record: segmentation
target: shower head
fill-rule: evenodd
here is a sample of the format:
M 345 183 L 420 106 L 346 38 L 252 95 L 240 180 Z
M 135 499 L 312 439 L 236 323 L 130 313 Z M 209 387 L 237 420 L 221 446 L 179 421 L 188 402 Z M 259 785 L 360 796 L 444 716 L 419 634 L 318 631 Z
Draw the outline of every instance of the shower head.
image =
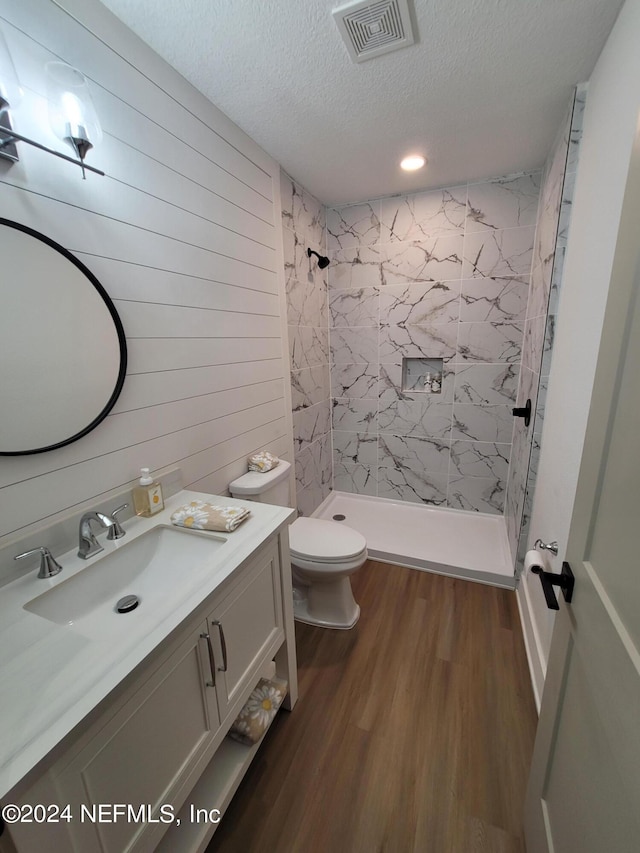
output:
M 314 254 L 318 259 L 318 266 L 321 270 L 325 268 L 330 264 L 330 260 L 327 256 L 322 256 L 317 252 L 309 248 L 307 250 L 307 254 L 309 258 Z

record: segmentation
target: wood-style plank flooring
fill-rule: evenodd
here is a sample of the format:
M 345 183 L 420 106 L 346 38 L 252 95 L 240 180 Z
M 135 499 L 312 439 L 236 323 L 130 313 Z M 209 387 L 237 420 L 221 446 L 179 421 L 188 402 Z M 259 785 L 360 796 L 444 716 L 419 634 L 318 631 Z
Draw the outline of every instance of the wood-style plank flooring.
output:
M 362 609 L 359 625 L 347 632 L 296 625 L 300 696 L 293 713 L 280 712 L 209 846 L 208 853 L 456 853 L 524 853 L 521 812 L 537 720 L 514 592 L 370 561 L 352 578 L 354 594 Z

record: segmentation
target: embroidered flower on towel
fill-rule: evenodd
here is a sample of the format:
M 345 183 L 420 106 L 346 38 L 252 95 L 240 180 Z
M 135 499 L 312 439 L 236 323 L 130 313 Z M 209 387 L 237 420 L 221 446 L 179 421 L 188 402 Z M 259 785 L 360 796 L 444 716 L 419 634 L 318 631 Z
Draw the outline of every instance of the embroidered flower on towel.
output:
M 208 513 L 202 508 L 204 505 L 202 501 L 193 501 L 188 505 L 177 510 L 172 516 L 173 523 L 189 528 L 203 529 L 209 518 Z
M 267 684 L 263 684 L 254 690 L 246 704 L 245 709 L 251 718 L 257 719 L 260 725 L 267 727 L 274 713 L 273 709 L 278 706 L 281 700 L 281 696 L 280 691 L 273 686 Z

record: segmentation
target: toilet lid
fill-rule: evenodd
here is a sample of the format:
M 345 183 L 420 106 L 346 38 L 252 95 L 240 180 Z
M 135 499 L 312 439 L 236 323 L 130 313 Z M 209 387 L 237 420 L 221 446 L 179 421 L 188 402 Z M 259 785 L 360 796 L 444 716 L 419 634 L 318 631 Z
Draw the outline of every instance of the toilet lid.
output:
M 341 523 L 319 519 L 302 517 L 297 519 L 289 528 L 291 555 L 321 562 L 343 561 L 358 556 L 366 549 L 366 540 L 361 534 Z

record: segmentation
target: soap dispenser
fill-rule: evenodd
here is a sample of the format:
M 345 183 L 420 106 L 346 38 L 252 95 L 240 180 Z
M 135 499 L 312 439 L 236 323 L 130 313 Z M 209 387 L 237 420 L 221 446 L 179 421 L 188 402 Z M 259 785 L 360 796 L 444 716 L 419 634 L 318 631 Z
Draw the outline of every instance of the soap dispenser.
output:
M 141 475 L 138 486 L 133 489 L 133 501 L 136 514 L 139 516 L 149 517 L 159 512 L 164 508 L 164 504 L 162 492 L 162 487 L 159 481 L 155 480 L 151 477 L 149 468 L 141 468 Z

